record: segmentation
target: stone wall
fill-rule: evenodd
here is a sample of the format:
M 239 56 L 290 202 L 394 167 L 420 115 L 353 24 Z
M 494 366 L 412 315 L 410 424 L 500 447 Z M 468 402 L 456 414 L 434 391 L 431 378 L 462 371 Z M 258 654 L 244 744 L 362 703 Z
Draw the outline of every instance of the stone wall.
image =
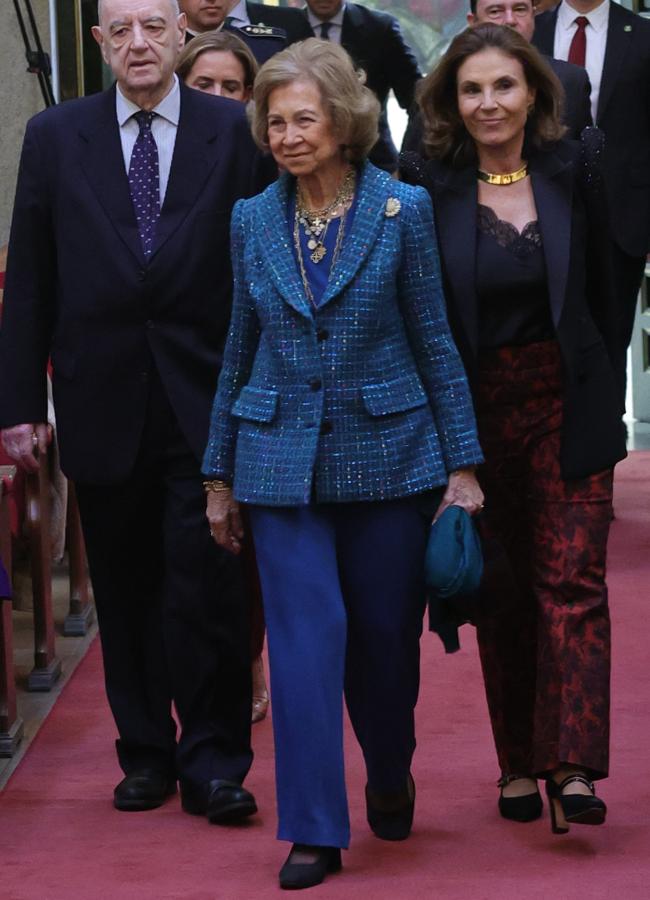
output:
M 26 123 L 31 116 L 45 108 L 36 76 L 25 71 L 27 66 L 23 41 L 20 32 L 12 0 L 0 0 L 0 108 L 1 112 L 0 131 L 0 248 L 8 241 L 20 150 Z M 47 0 L 32 0 L 32 6 L 36 17 L 42 44 L 45 50 L 49 53 L 49 17 Z

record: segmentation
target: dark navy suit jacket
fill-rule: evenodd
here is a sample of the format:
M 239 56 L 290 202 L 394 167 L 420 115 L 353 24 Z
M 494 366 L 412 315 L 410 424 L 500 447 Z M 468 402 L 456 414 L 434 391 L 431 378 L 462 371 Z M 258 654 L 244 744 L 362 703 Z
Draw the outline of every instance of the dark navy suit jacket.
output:
M 611 2 L 606 47 L 595 124 L 604 131 L 606 137 L 603 166 L 612 216 L 611 231 L 614 240 L 629 256 L 640 257 L 650 251 L 650 22 L 624 8 L 617 3 Z M 553 54 L 557 13 L 556 9 L 537 16 L 533 43 L 544 53 Z
M 231 269 L 229 255 L 229 223 L 234 201 L 259 192 L 270 180 L 249 136 L 243 105 L 181 87 L 181 112 L 168 187 L 157 228 L 154 251 L 148 262 L 143 256 L 122 154 L 115 105 L 115 89 L 49 109 L 29 121 L 21 160 L 11 235 L 0 346 L 0 426 L 46 421 L 46 363 L 51 353 L 58 433 L 64 472 L 75 481 L 112 484 L 126 477 L 134 464 L 144 423 L 152 367 L 156 367 L 188 443 L 199 460 L 206 444 L 209 415 L 231 308 Z

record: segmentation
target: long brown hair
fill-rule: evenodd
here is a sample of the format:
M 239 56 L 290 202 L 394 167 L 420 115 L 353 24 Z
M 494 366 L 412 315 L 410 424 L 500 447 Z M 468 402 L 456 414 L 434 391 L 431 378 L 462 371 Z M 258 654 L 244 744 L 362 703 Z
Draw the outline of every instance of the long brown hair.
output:
M 418 98 L 424 125 L 423 143 L 426 155 L 461 167 L 477 161 L 475 145 L 464 125 L 458 109 L 457 86 L 457 74 L 460 67 L 468 58 L 486 49 L 494 48 L 519 61 L 523 68 L 527 84 L 536 91 L 535 101 L 526 126 L 526 142 L 538 146 L 559 140 L 566 130 L 561 121 L 563 102 L 563 89 L 557 77 L 537 50 L 515 30 L 507 26 L 485 23 L 467 29 L 455 37 L 436 67 L 421 83 Z

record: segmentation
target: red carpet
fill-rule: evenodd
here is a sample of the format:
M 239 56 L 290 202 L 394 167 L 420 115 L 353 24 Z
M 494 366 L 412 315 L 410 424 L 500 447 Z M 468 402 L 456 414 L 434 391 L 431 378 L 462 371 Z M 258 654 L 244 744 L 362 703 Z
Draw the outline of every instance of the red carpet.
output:
M 575 827 L 569 836 L 552 836 L 546 810 L 543 820 L 526 825 L 504 822 L 496 812 L 496 770 L 472 630 L 463 628 L 461 653 L 445 658 L 437 639 L 427 634 L 423 642 L 423 687 L 419 711 L 419 744 L 414 770 L 418 791 L 415 831 L 409 842 L 391 846 L 371 836 L 364 821 L 363 778 L 359 752 L 349 739 L 348 770 L 354 839 L 342 872 L 304 896 L 328 898 L 371 897 L 375 900 L 435 897 L 444 900 L 561 900 L 575 898 L 630 900 L 650 897 L 650 680 L 648 674 L 648 622 L 650 606 L 650 453 L 636 452 L 618 468 L 615 521 L 610 544 L 610 592 L 614 629 L 612 778 L 600 790 L 610 805 L 609 822 L 602 828 Z M 112 750 L 114 733 L 103 694 L 99 648 L 96 643 L 77 671 L 0 799 L 0 899 L 5 900 L 177 900 L 244 900 L 280 896 L 275 876 L 288 846 L 275 841 L 270 721 L 254 727 L 256 759 L 248 784 L 256 794 L 262 811 L 249 826 L 225 830 L 181 813 L 177 797 L 154 813 L 120 814 L 111 807 L 112 788 L 120 777 Z

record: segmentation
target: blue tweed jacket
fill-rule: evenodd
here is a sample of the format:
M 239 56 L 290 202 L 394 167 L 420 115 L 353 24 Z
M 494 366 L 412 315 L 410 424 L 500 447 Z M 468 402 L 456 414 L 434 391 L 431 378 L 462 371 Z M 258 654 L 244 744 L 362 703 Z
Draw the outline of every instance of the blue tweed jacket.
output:
M 242 502 L 275 506 L 391 499 L 417 493 L 447 483 L 447 472 L 482 461 L 465 373 L 447 324 L 430 199 L 424 189 L 403 185 L 366 162 L 360 172 L 356 213 L 319 308 L 313 309 L 307 299 L 293 253 L 292 228 L 286 209 L 295 180 L 286 174 L 260 195 L 235 205 L 232 222 L 232 254 L 235 283 L 233 314 L 212 414 L 209 440 L 203 463 L 204 475 L 233 483 L 235 497 Z

